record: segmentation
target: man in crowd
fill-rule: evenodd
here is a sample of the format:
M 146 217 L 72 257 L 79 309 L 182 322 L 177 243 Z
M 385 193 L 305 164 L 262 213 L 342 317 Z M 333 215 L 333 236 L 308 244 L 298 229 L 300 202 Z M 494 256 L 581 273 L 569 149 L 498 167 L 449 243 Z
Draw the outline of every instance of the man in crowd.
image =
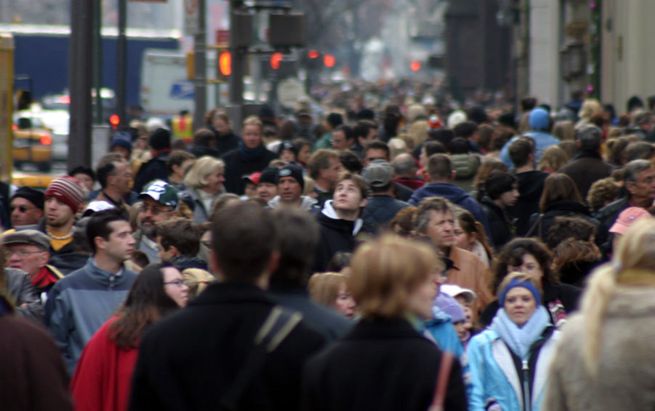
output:
M 171 149 L 171 134 L 169 130 L 162 128 L 157 128 L 151 135 L 148 141 L 151 151 L 152 158 L 147 162 L 141 166 L 135 178 L 134 185 L 134 189 L 137 193 L 142 191 L 144 186 L 150 182 L 157 179 L 167 181 L 168 177 L 168 172 L 167 163 Z
M 264 205 L 267 205 L 273 198 L 277 196 L 278 192 L 277 181 L 277 177 L 278 169 L 276 168 L 269 167 L 262 170 L 260 175 L 258 183 L 256 189 L 256 197 L 258 201 Z
M 277 178 L 277 187 L 278 195 L 268 202 L 270 208 L 297 207 L 309 211 L 315 206 L 316 200 L 310 197 L 302 195 L 304 188 L 304 183 L 303 172 L 301 168 L 293 164 L 289 164 L 278 170 Z
M 359 233 L 363 226 L 363 222 L 360 217 L 363 209 L 367 205 L 368 189 L 364 180 L 361 176 L 344 172 L 338 179 L 332 200 L 326 202 L 319 216 L 320 238 L 313 267 L 313 272 L 323 272 L 334 255 L 339 252 L 352 252 L 356 244 L 355 236 Z
M 519 197 L 515 206 L 509 210 L 511 216 L 516 219 L 516 234 L 521 237 L 528 232 L 530 228 L 529 221 L 532 214 L 540 212 L 539 207 L 539 203 L 542 193 L 545 180 L 549 174 L 536 169 L 535 154 L 535 148 L 533 140 L 528 137 L 520 137 L 513 142 L 509 148 L 509 155 L 513 164 L 518 183 Z
M 84 201 L 84 191 L 75 178 L 65 176 L 52 181 L 45 192 L 45 219 L 40 226 L 40 230 L 46 233 L 50 238 L 50 243 L 53 259 L 62 258 L 67 254 L 74 252 L 73 245 L 73 230 L 76 214 L 80 209 Z M 58 265 L 54 261 L 53 265 Z
M 425 183 L 425 181 L 417 176 L 418 168 L 416 161 L 410 153 L 402 153 L 395 157 L 391 163 L 395 173 L 394 183 L 401 184 L 413 190 L 416 190 L 422 187 Z
M 95 332 L 116 310 L 124 300 L 136 277 L 135 273 L 128 271 L 123 264 L 131 256 L 135 243 L 127 216 L 121 210 L 111 209 L 92 214 L 86 228 L 87 239 L 93 255 L 84 267 L 70 274 L 59 281 L 51 288 L 46 305 L 46 322 L 63 356 L 71 375 L 84 347 Z
M 357 154 L 361 159 L 365 155 L 364 151 L 364 147 L 370 142 L 377 140 L 378 132 L 377 126 L 374 121 L 368 120 L 359 120 L 353 129 L 353 133 L 355 138 L 355 143 L 351 150 Z
M 36 227 L 44 216 L 44 195 L 41 191 L 28 187 L 22 187 L 17 189 L 11 198 L 10 205 L 10 215 L 12 227 L 17 228 Z
M 543 108 L 538 107 L 530 111 L 528 119 L 530 130 L 522 135 L 532 139 L 535 144 L 535 158 L 536 162 L 540 161 L 544 151 L 550 146 L 559 144 L 560 141 L 549 132 L 551 124 L 549 112 Z M 500 157 L 503 162 L 509 167 L 513 167 L 509 154 L 509 148 L 514 141 L 521 136 L 515 136 L 506 143 L 501 150 Z
M 101 187 L 100 192 L 95 200 L 108 202 L 117 208 L 122 208 L 127 209 L 125 205 L 130 205 L 135 202 L 137 195 L 131 190 L 133 183 L 132 171 L 129 163 L 121 154 L 115 153 L 109 153 L 102 157 L 98 163 L 96 171 L 96 175 Z
M 341 125 L 332 132 L 332 149 L 339 151 L 348 150 L 352 150 L 355 144 L 355 139 L 354 134 L 352 128 L 346 125 Z
M 387 162 L 383 160 L 375 160 L 368 165 L 364 170 L 363 177 L 370 190 L 370 196 L 362 216 L 366 230 L 373 232 L 377 232 L 381 229 L 385 228 L 388 224 L 400 210 L 410 205 L 393 197 L 393 176 L 394 172 L 392 166 Z
M 180 201 L 178 191 L 170 184 L 160 180 L 156 180 L 145 186 L 144 191 L 139 194 L 139 198 L 142 202 L 138 209 L 137 218 L 137 224 L 138 230 L 135 234 L 136 244 L 136 249 L 146 254 L 150 263 L 160 263 L 159 248 L 156 242 L 156 224 L 166 221 L 176 216 Z
M 181 271 L 190 268 L 208 269 L 207 263 L 203 260 L 197 257 L 200 246 L 200 239 L 204 230 L 189 219 L 181 218 L 174 218 L 156 224 L 156 237 L 159 250 L 159 256 L 162 262 L 169 263 L 173 265 Z
M 279 260 L 277 231 L 270 211 L 250 202 L 220 209 L 213 222 L 211 264 L 220 281 L 210 285 L 184 309 L 155 324 L 143 339 L 134 375 L 130 409 L 134 411 L 156 409 L 193 409 L 288 410 L 299 409 L 300 401 L 301 372 L 305 361 L 320 349 L 324 341 L 320 335 L 306 327 L 299 314 L 289 312 L 278 307 L 265 291 Z M 195 354 L 190 355 L 190 346 Z
M 336 151 L 330 150 L 322 149 L 316 151 L 311 157 L 308 163 L 308 167 L 310 176 L 314 181 L 314 190 L 317 194 L 316 198 L 319 206 L 323 206 L 326 201 L 331 199 L 335 185 L 342 168 L 341 162 L 339 160 L 339 155 Z
M 196 158 L 194 155 L 187 151 L 181 150 L 173 150 L 171 153 L 167 162 L 167 166 L 169 174 L 168 177 L 168 182 L 180 191 L 185 190 L 184 177 L 193 164 Z

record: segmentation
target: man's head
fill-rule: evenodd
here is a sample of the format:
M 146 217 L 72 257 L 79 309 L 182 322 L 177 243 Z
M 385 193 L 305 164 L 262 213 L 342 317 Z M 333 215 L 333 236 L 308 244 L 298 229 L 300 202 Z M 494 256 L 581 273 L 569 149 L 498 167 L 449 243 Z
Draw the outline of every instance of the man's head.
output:
M 36 230 L 21 230 L 9 234 L 5 234 L 2 238 L 2 244 L 6 252 L 7 258 L 7 267 L 19 269 L 29 274 L 30 276 L 36 274 L 40 269 L 46 265 L 50 257 L 49 250 L 49 240 L 48 236 L 41 232 Z
M 532 139 L 528 137 L 520 137 L 510 144 L 508 152 L 511 160 L 515 167 L 518 168 L 534 164 L 534 156 L 535 148 L 534 143 Z
M 410 155 L 412 154 L 404 153 L 395 157 L 391 164 L 394 170 L 395 175 L 399 177 L 413 178 L 417 176 L 416 175 L 418 168 L 415 159 Z
M 75 178 L 79 181 L 81 186 L 88 192 L 92 191 L 96 180 L 96 176 L 94 171 L 89 167 L 81 166 L 77 166 L 69 171 L 68 175 Z
M 384 193 L 388 193 L 392 186 L 394 171 L 393 167 L 387 162 L 383 160 L 375 160 L 368 165 L 364 170 L 362 176 L 373 194 Z
M 195 224 L 191 220 L 183 218 L 174 218 L 156 224 L 156 239 L 160 249 L 159 255 L 163 262 L 170 262 L 173 258 L 181 256 L 188 257 L 194 257 L 198 254 L 200 245 L 200 239 L 204 230 L 202 230 Z
M 428 159 L 433 155 L 441 153 L 445 154 L 449 153 L 446 147 L 442 142 L 437 141 L 427 140 L 423 145 L 420 151 L 419 159 L 419 163 L 423 168 L 427 168 Z
M 485 191 L 487 195 L 501 207 L 509 207 L 514 206 L 519 197 L 518 186 L 518 181 L 516 177 L 509 173 L 501 171 L 493 171 L 489 176 L 485 182 Z
M 148 143 L 151 149 L 157 152 L 165 152 L 171 150 L 171 134 L 169 130 L 163 128 L 159 128 L 153 131 L 148 140 Z
M 263 203 L 265 204 L 272 199 L 278 194 L 277 177 L 278 169 L 270 167 L 265 169 L 261 172 L 257 186 L 256 193 L 257 198 Z
M 38 190 L 28 187 L 22 187 L 17 189 L 10 201 L 11 219 L 12 226 L 17 227 L 27 225 L 37 225 L 44 214 L 44 193 Z
M 73 223 L 76 214 L 80 209 L 84 201 L 84 192 L 77 180 L 72 177 L 66 176 L 52 181 L 45 193 L 45 203 L 46 225 L 57 228 L 66 226 Z
M 576 130 L 575 133 L 576 146 L 579 151 L 585 151 L 590 152 L 599 153 L 602 141 L 602 133 L 601 129 L 594 125 L 586 125 Z
M 159 180 L 155 180 L 145 186 L 143 191 L 138 195 L 142 201 L 137 214 L 137 224 L 140 230 L 148 237 L 154 240 L 156 224 L 167 220 L 173 217 L 176 213 L 179 203 L 179 199 L 178 190 L 166 182 Z
M 283 208 L 273 211 L 273 217 L 279 237 L 280 255 L 280 260 L 278 268 L 272 275 L 272 282 L 296 286 L 304 286 L 307 281 L 309 268 L 312 262 L 319 239 L 319 226 L 315 219 L 308 213 L 300 209 Z
M 303 172 L 301 168 L 292 164 L 290 164 L 278 170 L 277 179 L 277 187 L 281 202 L 285 203 L 294 204 L 298 203 L 302 195 L 304 188 L 304 183 Z
M 367 184 L 362 177 L 356 174 L 344 173 L 339 176 L 336 184 L 332 204 L 338 215 L 342 218 L 346 215 L 358 216 L 361 209 L 366 206 L 368 194 Z
M 434 246 L 444 251 L 455 245 L 456 240 L 455 231 L 455 221 L 452 203 L 446 199 L 441 197 L 428 197 L 421 202 L 416 212 L 415 223 L 415 232 L 430 239 Z
M 169 176 L 173 176 L 177 181 L 182 181 L 184 177 L 193 164 L 196 157 L 192 154 L 186 151 L 182 150 L 175 150 L 172 151 L 166 164 L 167 166 Z
M 638 114 L 635 118 L 635 125 L 645 133 L 649 133 L 653 128 L 653 114 L 649 112 L 645 112 Z
M 129 258 L 134 249 L 135 240 L 132 235 L 132 230 L 127 216 L 122 210 L 116 209 L 111 209 L 98 212 L 92 215 L 89 220 L 86 227 L 86 234 L 88 243 L 93 255 L 97 257 L 101 256 L 110 260 L 121 263 Z
M 124 160 L 129 161 L 131 157 L 132 149 L 132 142 L 130 133 L 126 131 L 119 131 L 113 136 L 110 147 L 110 153 L 119 154 Z
M 365 145 L 364 150 L 364 166 L 365 166 L 376 160 L 390 161 L 390 150 L 387 144 L 381 141 L 371 141 Z
M 625 187 L 628 192 L 631 199 L 644 203 L 649 202 L 649 207 L 653 199 L 655 199 L 655 167 L 653 167 L 650 161 L 641 159 L 629 162 L 624 168 L 624 173 Z
M 465 139 L 475 139 L 478 130 L 478 126 L 475 122 L 471 121 L 465 121 L 456 125 L 453 130 L 455 137 L 461 137 Z
M 130 192 L 133 184 L 133 178 L 131 168 L 129 162 L 124 159 L 123 156 L 117 153 L 109 153 L 101 158 L 98 164 L 96 174 L 99 182 L 103 190 L 109 190 L 118 193 L 122 196 Z
M 450 158 L 444 154 L 433 154 L 428 160 L 427 168 L 427 172 L 429 176 L 431 182 L 439 182 L 450 181 L 455 178 L 454 171 Z
M 256 204 L 247 202 L 224 208 L 217 212 L 212 222 L 212 253 L 210 258 L 213 269 L 224 281 L 254 284 L 266 286 L 271 273 L 276 269 L 278 257 L 277 253 L 279 248 L 277 231 L 270 210 L 263 208 Z
M 323 189 L 332 190 L 337 180 L 342 168 L 339 158 L 339 153 L 333 150 L 319 149 L 311 157 L 308 164 L 308 168 L 312 179 L 319 183 L 328 185 L 330 187 L 322 187 Z
M 339 151 L 344 150 L 350 149 L 353 145 L 355 140 L 354 137 L 353 129 L 346 125 L 340 125 L 332 131 L 332 148 Z
M 367 120 L 360 120 L 356 125 L 353 130 L 354 135 L 356 140 L 361 146 L 365 146 L 369 142 L 376 140 L 378 135 L 377 129 L 377 125 L 373 121 Z
M 263 130 L 263 125 L 261 121 L 258 117 L 254 116 L 250 116 L 244 120 L 242 127 L 242 141 L 244 145 L 247 149 L 253 149 L 258 148 L 262 144 Z

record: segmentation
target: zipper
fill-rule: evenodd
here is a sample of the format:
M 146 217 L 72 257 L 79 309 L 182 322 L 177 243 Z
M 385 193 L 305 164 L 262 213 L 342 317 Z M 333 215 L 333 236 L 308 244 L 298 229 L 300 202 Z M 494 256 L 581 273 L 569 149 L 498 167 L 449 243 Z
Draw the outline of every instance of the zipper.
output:
M 531 398 L 529 384 L 530 378 L 528 360 L 522 360 L 523 385 L 524 408 L 523 406 L 524 411 L 531 411 Z

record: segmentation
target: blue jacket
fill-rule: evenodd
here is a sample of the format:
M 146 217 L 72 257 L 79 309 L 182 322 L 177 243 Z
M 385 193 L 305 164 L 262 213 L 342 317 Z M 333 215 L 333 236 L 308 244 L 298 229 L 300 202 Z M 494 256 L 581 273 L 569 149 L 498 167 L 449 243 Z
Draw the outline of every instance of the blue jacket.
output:
M 522 385 L 512 356 L 508 347 L 493 330 L 489 329 L 473 337 L 467 346 L 467 356 L 473 387 L 473 391 L 469 398 L 469 411 L 484 411 L 486 403 L 490 400 L 495 400 L 503 411 L 523 411 Z M 549 367 L 555 353 L 555 346 L 559 336 L 559 331 L 555 331 L 541 348 L 537 361 L 531 399 L 531 411 L 539 411 L 543 402 Z
M 447 199 L 453 203 L 469 211 L 485 228 L 486 234 L 490 237 L 491 233 L 487 217 L 479 203 L 465 191 L 457 185 L 449 183 L 431 183 L 425 185 L 414 192 L 408 202 L 412 205 L 417 205 L 425 198 L 435 196 L 439 196 Z
M 106 272 L 97 267 L 93 258 L 90 258 L 84 267 L 71 273 L 57 282 L 52 288 L 49 293 L 45 308 L 46 323 L 54 337 L 55 341 L 63 356 L 69 373 L 72 374 L 83 349 L 86 344 L 92 336 L 123 302 L 136 277 L 136 273 L 123 269 L 117 274 Z
M 377 232 L 381 229 L 386 228 L 388 224 L 400 210 L 410 205 L 409 204 L 389 196 L 374 195 L 368 198 L 368 202 L 363 212 L 362 217 L 364 222 L 364 226 L 373 232 Z

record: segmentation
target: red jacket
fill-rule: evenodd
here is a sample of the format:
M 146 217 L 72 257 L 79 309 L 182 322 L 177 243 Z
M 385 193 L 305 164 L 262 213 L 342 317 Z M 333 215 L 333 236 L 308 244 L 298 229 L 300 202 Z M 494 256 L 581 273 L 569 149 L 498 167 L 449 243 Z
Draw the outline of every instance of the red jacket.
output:
M 127 410 L 131 386 L 132 375 L 138 355 L 138 348 L 125 349 L 119 348 L 109 337 L 109 327 L 117 318 L 112 316 L 94 335 L 85 347 L 77 366 L 71 384 L 72 394 L 76 411 L 122 411 Z

